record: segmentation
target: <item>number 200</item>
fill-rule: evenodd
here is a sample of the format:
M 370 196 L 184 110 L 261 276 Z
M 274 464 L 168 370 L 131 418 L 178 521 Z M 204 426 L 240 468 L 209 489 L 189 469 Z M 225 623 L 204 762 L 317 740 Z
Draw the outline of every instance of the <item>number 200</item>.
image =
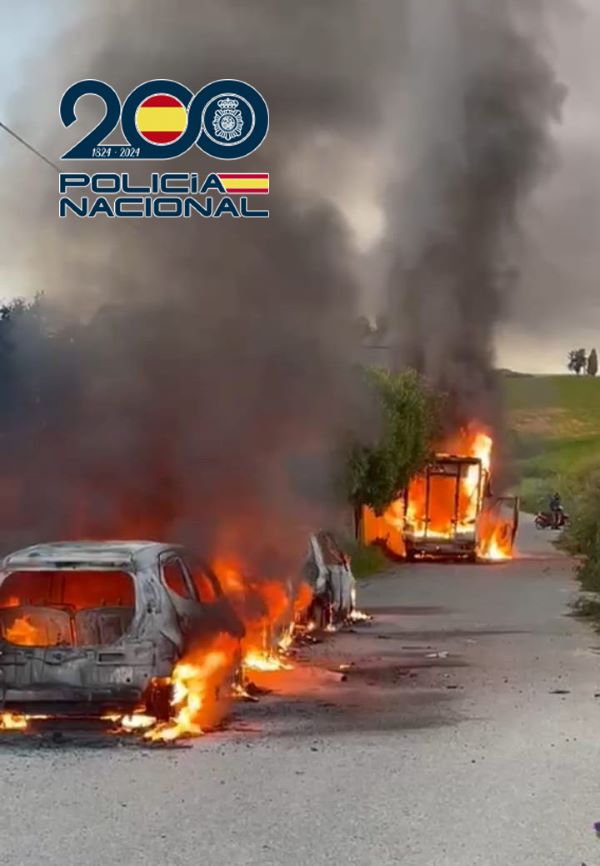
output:
M 93 78 L 74 83 L 65 91 L 60 104 L 60 117 L 64 127 L 69 127 L 77 120 L 76 105 L 80 98 L 90 95 L 98 97 L 104 102 L 105 112 L 99 124 L 62 156 L 62 160 L 85 160 L 98 158 L 100 147 L 117 126 L 120 120 L 124 136 L 138 159 L 172 159 L 185 153 L 195 144 L 208 155 L 220 159 L 236 159 L 246 156 L 258 148 L 266 136 L 269 123 L 268 109 L 264 99 L 257 89 L 243 81 L 227 79 L 211 82 L 195 94 L 181 83 L 168 79 L 156 79 L 137 86 L 127 97 L 122 105 L 117 92 L 105 82 Z M 155 144 L 140 135 L 135 122 L 137 110 L 146 99 L 158 93 L 175 97 L 187 110 L 187 126 L 179 138 L 168 144 Z M 204 124 L 204 111 L 220 94 L 237 95 L 252 109 L 254 125 L 241 142 L 226 145 L 220 144 L 207 134 Z M 114 148 L 112 159 L 131 158 L 132 152 L 129 148 L 107 144 L 106 147 Z

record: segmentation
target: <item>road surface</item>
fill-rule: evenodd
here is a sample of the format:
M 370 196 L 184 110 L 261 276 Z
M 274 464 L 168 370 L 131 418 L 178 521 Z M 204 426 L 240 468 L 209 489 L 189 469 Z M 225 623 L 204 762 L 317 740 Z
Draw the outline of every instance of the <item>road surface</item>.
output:
M 329 864 L 428 866 L 600 866 L 600 843 L 591 829 L 600 812 L 600 638 L 566 613 L 576 589 L 570 563 L 527 523 L 519 536 L 524 558 L 501 566 L 414 564 L 368 580 L 360 590 L 360 604 L 375 611 L 375 623 L 305 650 L 294 672 L 270 675 L 274 693 L 256 704 L 238 704 L 232 729 L 194 741 L 191 748 L 162 750 L 92 741 L 0 741 L 0 863 L 7 866 L 222 866 L 297 866 Z

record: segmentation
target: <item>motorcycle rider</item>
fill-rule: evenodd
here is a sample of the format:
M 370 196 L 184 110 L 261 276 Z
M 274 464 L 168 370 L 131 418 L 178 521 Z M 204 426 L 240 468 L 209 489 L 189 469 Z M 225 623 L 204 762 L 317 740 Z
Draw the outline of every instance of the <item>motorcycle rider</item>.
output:
M 552 529 L 559 529 L 562 523 L 563 509 L 560 496 L 558 492 L 555 492 L 550 499 L 549 505 L 552 518 Z

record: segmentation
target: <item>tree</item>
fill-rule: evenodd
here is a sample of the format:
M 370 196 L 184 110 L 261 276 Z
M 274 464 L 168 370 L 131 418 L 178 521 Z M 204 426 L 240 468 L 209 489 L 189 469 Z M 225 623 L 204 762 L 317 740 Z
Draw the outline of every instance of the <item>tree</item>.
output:
M 587 361 L 587 374 L 591 376 L 596 376 L 598 372 L 598 358 L 597 353 L 594 347 L 590 352 Z
M 356 441 L 351 445 L 348 463 L 348 492 L 350 500 L 357 509 L 366 505 L 381 513 L 431 457 L 435 438 L 438 432 L 439 400 L 414 371 L 393 374 L 383 370 L 376 369 L 367 371 L 369 385 L 375 397 L 377 410 L 381 416 L 380 432 L 376 441 L 368 445 Z
M 570 350 L 568 358 L 568 369 L 574 372 L 578 375 L 586 369 L 587 360 L 586 355 L 586 350 L 582 348 L 577 350 Z

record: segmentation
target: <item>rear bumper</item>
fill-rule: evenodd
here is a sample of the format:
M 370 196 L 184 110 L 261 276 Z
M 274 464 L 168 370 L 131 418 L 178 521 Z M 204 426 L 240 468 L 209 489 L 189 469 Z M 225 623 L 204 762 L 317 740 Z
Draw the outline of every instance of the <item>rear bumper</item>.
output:
M 460 557 L 474 555 L 477 547 L 475 539 L 447 540 L 413 539 L 406 539 L 405 543 L 407 554 L 437 557 Z
M 89 689 L 64 687 L 19 689 L 13 688 L 0 689 L 0 708 L 6 711 L 16 711 L 33 715 L 75 715 L 98 716 L 113 711 L 126 712 L 135 708 L 143 701 L 144 692 L 141 688 L 120 686 L 113 688 L 97 688 Z
M 68 712 L 69 705 L 73 705 L 76 714 L 81 706 L 100 714 L 108 708 L 129 708 L 141 703 L 153 678 L 170 674 L 170 663 L 156 665 L 155 660 L 155 646 L 150 642 L 140 642 L 117 647 L 95 648 L 40 648 L 18 647 L 8 644 L 0 644 L 0 709 L 19 709 L 24 712 L 46 714 L 43 708 L 55 705 Z

